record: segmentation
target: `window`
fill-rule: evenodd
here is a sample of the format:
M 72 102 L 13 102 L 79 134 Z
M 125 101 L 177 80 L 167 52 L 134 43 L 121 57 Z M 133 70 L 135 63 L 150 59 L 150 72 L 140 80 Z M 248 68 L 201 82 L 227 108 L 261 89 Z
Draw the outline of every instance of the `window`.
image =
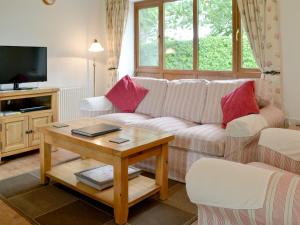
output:
M 159 8 L 157 7 L 153 7 L 151 8 L 147 8 L 139 10 L 139 36 L 138 34 L 139 40 L 139 65 L 142 66 L 149 66 L 153 67 L 155 66 L 159 66 L 159 27 L 158 29 L 159 25 L 158 26 L 159 21 L 158 16 L 159 18 Z
M 232 35 L 233 31 L 232 22 L 232 0 L 199 0 L 198 14 L 199 22 L 198 36 L 199 42 L 199 58 L 198 56 L 200 70 L 217 71 L 231 71 L 233 66 L 232 49 Z
M 251 76 L 259 74 L 249 41 L 246 34 L 242 28 L 236 0 L 148 0 L 135 3 L 135 64 L 136 72 L 145 74 L 150 73 L 188 75 L 214 75 Z
M 245 31 L 242 26 L 242 35 L 241 33 L 242 38 L 241 42 L 242 46 L 242 57 L 241 55 L 242 61 L 242 68 L 254 69 L 258 67 L 256 63 L 255 58 L 254 58 L 252 49 L 249 42 L 248 37 Z
M 193 0 L 177 0 L 179 1 L 168 2 L 164 3 L 164 68 L 174 70 L 193 70 Z

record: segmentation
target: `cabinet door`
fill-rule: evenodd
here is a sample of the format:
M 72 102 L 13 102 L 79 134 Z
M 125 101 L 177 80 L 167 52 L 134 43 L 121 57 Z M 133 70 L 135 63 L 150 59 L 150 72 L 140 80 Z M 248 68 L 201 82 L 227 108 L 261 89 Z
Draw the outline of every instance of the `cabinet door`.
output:
M 17 118 L 12 118 L 3 120 L 2 123 L 2 152 L 7 152 L 17 150 L 28 147 L 28 136 L 26 132 L 28 131 L 28 117 L 15 117 Z
M 29 132 L 30 130 L 29 139 L 29 146 L 39 145 L 40 141 L 40 136 L 38 131 L 37 130 L 38 127 L 52 122 L 52 113 L 37 113 L 39 114 L 31 115 L 29 117 Z

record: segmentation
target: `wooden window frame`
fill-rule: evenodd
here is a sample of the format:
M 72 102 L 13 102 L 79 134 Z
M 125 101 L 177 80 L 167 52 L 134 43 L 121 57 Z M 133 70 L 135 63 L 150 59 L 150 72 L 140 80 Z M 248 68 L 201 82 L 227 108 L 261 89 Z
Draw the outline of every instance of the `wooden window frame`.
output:
M 232 0 L 232 25 L 233 29 L 232 42 L 233 49 L 232 60 L 233 64 L 232 71 L 216 71 L 198 70 L 198 50 L 199 46 L 198 27 L 198 0 L 193 0 L 193 27 L 194 31 L 193 44 L 193 70 L 175 70 L 164 69 L 164 3 L 177 1 L 179 0 L 145 0 L 134 3 L 134 52 L 135 74 L 151 74 L 155 76 L 165 77 L 166 75 L 171 76 L 181 75 L 182 76 L 189 75 L 196 78 L 214 76 L 212 77 L 247 78 L 253 78 L 260 77 L 260 73 L 259 69 L 254 69 L 242 68 L 242 57 L 241 24 L 241 19 L 236 0 Z M 159 43 L 159 66 L 152 67 L 148 66 L 139 66 L 139 9 L 151 8 L 149 7 L 158 7 L 159 11 L 159 19 L 158 23 L 159 27 L 159 35 L 158 39 Z

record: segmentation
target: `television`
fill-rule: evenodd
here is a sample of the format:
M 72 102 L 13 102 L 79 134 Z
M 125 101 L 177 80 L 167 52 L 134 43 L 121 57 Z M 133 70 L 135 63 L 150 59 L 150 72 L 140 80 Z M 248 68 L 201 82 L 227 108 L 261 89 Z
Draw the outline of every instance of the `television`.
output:
M 20 83 L 36 82 L 40 82 L 47 81 L 47 47 L 38 47 L 4 46 L 0 46 L 0 84 L 14 84 L 14 89 L 17 90 L 21 89 L 19 86 Z

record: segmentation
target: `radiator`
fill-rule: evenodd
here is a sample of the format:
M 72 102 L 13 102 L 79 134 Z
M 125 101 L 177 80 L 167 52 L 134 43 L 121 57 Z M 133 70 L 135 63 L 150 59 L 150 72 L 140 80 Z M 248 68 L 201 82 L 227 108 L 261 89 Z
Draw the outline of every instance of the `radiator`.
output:
M 89 91 L 87 87 L 72 87 L 68 88 L 61 88 L 59 92 L 59 121 L 64 121 L 78 119 L 80 116 L 80 101 L 85 98 L 89 97 Z

